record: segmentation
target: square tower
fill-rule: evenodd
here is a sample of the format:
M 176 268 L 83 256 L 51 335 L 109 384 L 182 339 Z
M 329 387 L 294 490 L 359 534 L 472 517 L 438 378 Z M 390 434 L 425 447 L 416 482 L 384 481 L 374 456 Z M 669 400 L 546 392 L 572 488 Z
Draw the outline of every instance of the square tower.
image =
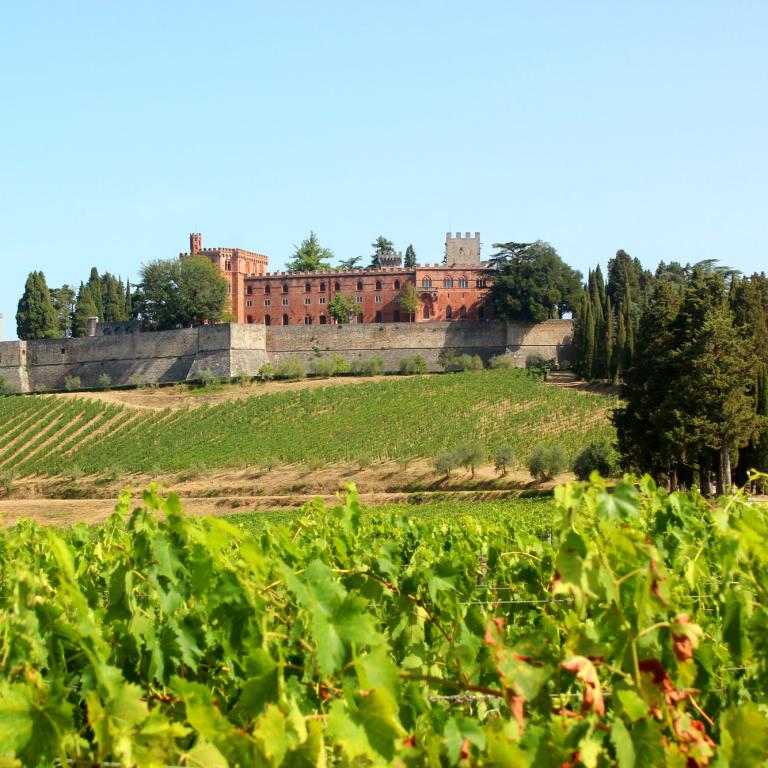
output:
M 481 246 L 479 232 L 476 232 L 472 237 L 468 231 L 463 236 L 459 231 L 454 236 L 449 231 L 446 235 L 445 260 L 446 265 L 464 265 L 481 266 L 480 252 Z

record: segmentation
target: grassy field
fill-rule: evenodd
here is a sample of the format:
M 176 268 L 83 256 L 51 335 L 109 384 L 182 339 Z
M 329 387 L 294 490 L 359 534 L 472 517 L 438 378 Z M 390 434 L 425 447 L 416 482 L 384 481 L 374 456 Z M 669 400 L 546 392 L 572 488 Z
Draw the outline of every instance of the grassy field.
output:
M 298 462 L 319 467 L 329 462 L 398 459 L 431 455 L 465 441 L 480 442 L 490 451 L 506 441 L 521 459 L 527 456 L 535 442 L 557 442 L 573 455 L 585 442 L 612 431 L 607 415 L 616 402 L 613 398 L 548 386 L 520 371 L 495 370 L 422 378 L 392 379 L 353 386 L 280 392 L 192 408 L 151 411 L 78 399 L 50 396 L 0 398 L 0 470 L 17 474 L 168 472 L 195 469 L 261 467 Z

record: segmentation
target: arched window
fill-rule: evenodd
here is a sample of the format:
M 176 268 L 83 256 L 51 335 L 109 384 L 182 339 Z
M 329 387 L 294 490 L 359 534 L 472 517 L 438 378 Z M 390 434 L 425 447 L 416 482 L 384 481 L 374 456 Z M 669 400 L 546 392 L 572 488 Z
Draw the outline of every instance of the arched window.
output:
M 253 286 L 249 284 L 246 289 L 246 294 L 248 295 L 252 295 L 253 293 Z
M 460 318 L 466 318 L 467 314 L 467 311 L 465 306 L 461 306 L 459 314 L 460 314 Z
M 458 285 L 459 288 L 467 288 L 468 286 L 468 279 L 465 277 L 461 277 L 463 278 L 459 278 Z
M 326 286 L 325 282 L 321 282 L 319 288 L 320 292 L 325 292 L 326 290 Z
M 284 283 L 282 287 L 282 292 L 285 294 L 287 294 L 289 290 L 289 287 L 287 283 Z
M 270 326 L 271 324 L 271 316 L 267 314 L 264 319 L 264 323 L 266 326 Z
M 271 293 L 271 287 L 268 283 L 266 286 L 265 284 L 264 291 L 265 295 L 267 295 Z
M 381 291 L 382 289 L 382 284 L 380 280 L 376 280 L 375 285 L 375 290 L 377 291 Z
M 340 282 L 336 281 L 334 284 L 334 291 L 336 292 L 340 292 L 341 290 L 341 286 Z
M 327 324 L 327 320 L 326 316 L 321 314 L 319 318 L 320 325 L 321 324 Z
M 253 322 L 253 317 L 252 315 L 248 315 L 246 318 L 246 319 L 247 324 L 252 324 Z
M 429 307 L 426 303 L 423 307 L 423 319 L 428 320 L 430 316 L 430 311 Z
M 394 282 L 394 290 L 400 290 L 400 280 L 398 279 L 397 278 Z
M 282 319 L 283 325 L 288 325 L 289 323 L 289 318 L 288 314 L 283 314 Z
M 382 312 L 381 310 L 377 310 L 375 314 L 375 322 L 380 323 L 382 322 Z
M 452 288 L 453 286 L 453 280 L 450 278 L 445 278 L 444 281 L 444 287 L 447 288 Z
M 311 293 L 311 285 L 308 281 L 305 285 L 305 292 L 309 293 L 310 291 Z
M 393 313 L 393 321 L 397 323 L 400 322 L 401 317 L 400 315 L 400 311 L 396 309 Z
M 484 307 L 480 307 L 478 311 L 478 318 L 482 320 L 483 319 L 485 319 L 485 311 Z
M 453 315 L 453 311 L 451 306 L 450 305 L 446 307 L 446 319 L 448 320 L 452 319 Z
M 357 283 L 357 291 L 362 291 L 363 289 L 363 282 L 360 280 L 358 280 Z
M 305 315 L 304 321 L 305 325 L 311 325 L 313 321 L 313 320 L 312 316 L 307 315 L 306 317 Z
M 425 276 L 422 280 L 422 287 L 425 288 L 431 288 L 432 286 L 432 282 L 431 278 Z

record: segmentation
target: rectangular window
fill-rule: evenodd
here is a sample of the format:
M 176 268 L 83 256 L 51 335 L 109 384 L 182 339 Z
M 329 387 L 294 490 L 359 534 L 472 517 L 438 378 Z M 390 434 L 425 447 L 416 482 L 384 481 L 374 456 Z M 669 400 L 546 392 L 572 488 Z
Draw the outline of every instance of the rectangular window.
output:
M 382 303 L 382 296 L 380 295 L 376 295 L 375 298 L 375 303 Z
M 283 300 L 282 298 L 282 305 L 284 306 L 288 306 L 289 304 L 289 300 L 284 298 Z
M 323 305 L 326 304 L 326 297 L 322 296 L 320 297 L 319 298 L 319 304 Z
M 486 286 L 486 280 L 484 279 L 478 279 L 476 282 L 476 287 L 481 288 L 485 288 Z
M 271 300 L 269 299 L 265 299 L 264 302 L 264 306 L 267 307 L 271 306 Z
M 246 292 L 248 295 L 252 295 L 253 293 L 253 287 L 252 285 L 248 285 L 246 291 Z
M 359 304 L 363 303 L 363 297 L 359 295 L 357 296 L 356 297 L 356 302 Z
M 304 304 L 306 305 L 310 305 L 311 303 L 311 298 L 308 297 L 304 299 Z
M 247 308 L 251 308 L 253 305 L 253 301 L 251 300 L 247 300 L 246 302 L 246 306 Z

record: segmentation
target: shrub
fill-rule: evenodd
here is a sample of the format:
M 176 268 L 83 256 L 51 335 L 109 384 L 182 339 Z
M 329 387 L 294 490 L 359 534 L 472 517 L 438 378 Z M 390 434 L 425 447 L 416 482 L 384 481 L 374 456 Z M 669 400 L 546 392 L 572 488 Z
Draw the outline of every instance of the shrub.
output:
M 484 370 L 484 365 L 482 359 L 479 355 L 464 354 L 460 358 L 461 371 L 469 371 Z
M 503 443 L 497 448 L 494 458 L 494 464 L 495 470 L 503 476 L 507 473 L 509 466 L 513 464 L 514 460 L 514 455 L 511 447 L 508 443 Z
M 274 378 L 278 379 L 295 380 L 303 379 L 306 374 L 304 363 L 300 360 L 291 358 L 283 361 L 276 365 L 274 369 Z
M 473 478 L 475 474 L 475 467 L 484 459 L 484 449 L 479 443 L 462 443 L 454 453 L 457 462 L 466 469 L 470 469 Z
M 604 477 L 609 477 L 617 471 L 618 457 L 616 451 L 610 441 L 604 438 L 588 444 L 573 460 L 572 469 L 579 480 L 588 480 L 592 471 L 596 471 Z
M 400 374 L 405 375 L 414 375 L 423 374 L 427 372 L 426 362 L 422 355 L 417 355 L 414 357 L 403 358 L 398 361 L 398 369 Z
M 275 376 L 275 370 L 272 365 L 267 363 L 261 366 L 258 373 L 259 378 L 265 381 L 271 381 Z
M 336 370 L 334 361 L 332 358 L 322 357 L 311 359 L 309 366 L 309 373 L 314 376 L 325 377 L 330 377 L 335 375 Z
M 214 376 L 213 372 L 209 369 L 204 369 L 199 372 L 196 381 L 199 387 L 204 388 L 211 387 L 218 383 L 217 377 Z
M 0 376 L 0 395 L 4 395 L 13 394 L 19 390 L 15 386 L 4 377 Z
M 106 372 L 101 374 L 98 378 L 98 382 L 100 387 L 106 389 L 110 387 L 112 383 L 112 379 L 110 375 Z
M 376 357 L 367 359 L 356 361 L 353 367 L 353 372 L 358 375 L 365 376 L 375 376 L 384 374 L 385 367 L 382 358 Z
M 454 451 L 444 451 L 434 457 L 433 464 L 436 471 L 441 475 L 447 478 L 450 477 L 451 473 L 459 464 L 458 457 Z
M 81 388 L 81 381 L 80 377 L 76 376 L 65 376 L 64 382 L 65 390 L 70 391 L 76 390 Z
M 352 370 L 352 363 L 341 355 L 333 355 L 331 359 L 334 365 L 334 370 L 332 375 L 341 375 L 350 373 Z
M 465 354 L 459 355 L 454 348 L 443 351 L 438 358 L 438 362 L 446 372 L 454 372 L 474 370 L 482 370 L 484 366 L 482 360 L 479 355 L 475 355 Z
M 526 359 L 526 370 L 530 373 L 528 374 L 546 379 L 547 373 L 558 366 L 555 359 L 547 359 L 536 353 L 528 355 Z
M 239 371 L 234 378 L 234 382 L 238 384 L 239 386 L 244 387 L 250 382 L 251 378 L 245 371 Z
M 492 369 L 507 369 L 515 367 L 514 362 L 514 357 L 510 354 L 507 353 L 494 356 L 489 360 L 489 367 Z
M 132 386 L 139 388 L 145 385 L 144 378 L 139 374 L 134 374 L 129 378 L 128 383 Z
M 541 482 L 551 479 L 564 470 L 567 465 L 566 457 L 562 448 L 558 445 L 545 445 L 540 443 L 535 446 L 531 455 L 528 460 L 528 468 L 531 475 Z

